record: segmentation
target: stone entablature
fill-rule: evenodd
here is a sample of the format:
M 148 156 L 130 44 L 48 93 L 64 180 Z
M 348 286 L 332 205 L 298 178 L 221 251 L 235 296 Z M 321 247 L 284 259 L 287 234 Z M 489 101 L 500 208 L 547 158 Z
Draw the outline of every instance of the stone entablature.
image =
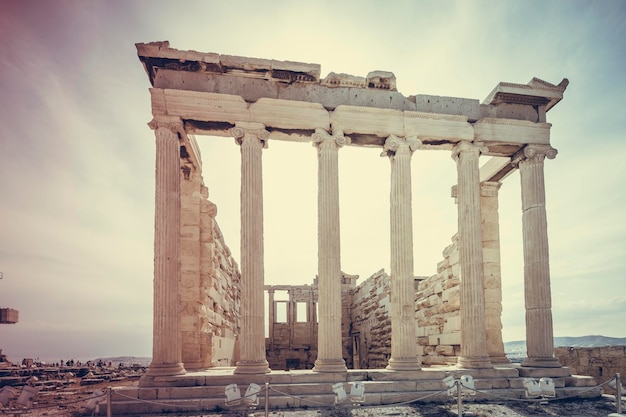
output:
M 352 134 L 352 144 L 358 146 L 381 146 L 389 134 L 420 139 L 425 147 L 449 149 L 460 140 L 478 138 L 489 148 L 485 155 L 510 156 L 526 143 L 548 144 L 550 124 L 545 123 L 545 113 L 560 100 L 567 85 L 567 79 L 556 85 L 534 78 L 527 84 L 499 83 L 482 104 L 474 99 L 425 95 L 405 96 L 395 90 L 395 75 L 385 71 L 373 71 L 366 77 L 332 73 L 320 80 L 320 65 L 185 51 L 170 48 L 168 41 L 137 45 L 138 54 L 152 82 L 153 112 L 184 118 L 187 132 L 229 137 L 228 130 L 238 121 L 252 121 L 263 123 L 270 133 L 270 138 L 278 140 L 309 141 L 312 131 L 317 128 Z
M 137 44 L 138 54 L 154 87 L 162 89 L 201 91 L 240 96 L 247 102 L 252 103 L 263 97 L 283 100 L 320 103 L 325 108 L 331 110 L 341 105 L 348 105 L 444 114 L 465 115 L 471 122 L 486 117 L 494 117 L 524 120 L 535 122 L 545 121 L 545 112 L 560 101 L 568 82 L 564 80 L 556 85 L 534 78 L 527 84 L 500 82 L 481 105 L 480 100 L 418 94 L 405 96 L 396 91 L 396 77 L 389 71 L 372 71 L 365 77 L 330 72 L 324 79 L 320 79 L 321 65 L 278 60 L 253 58 L 178 50 L 170 47 L 168 41 Z

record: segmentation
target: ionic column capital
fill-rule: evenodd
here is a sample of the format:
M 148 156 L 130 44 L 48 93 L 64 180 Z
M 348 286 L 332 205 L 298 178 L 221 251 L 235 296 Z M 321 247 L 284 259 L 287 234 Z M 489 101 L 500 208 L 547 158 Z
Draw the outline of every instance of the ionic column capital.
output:
M 270 132 L 265 129 L 265 125 L 253 122 L 236 122 L 236 126 L 229 130 L 230 135 L 234 137 L 237 144 L 242 145 L 246 139 L 251 140 L 256 139 L 261 144 L 263 148 L 267 148 Z
M 155 135 L 159 137 L 163 135 L 168 134 L 168 131 L 177 135 L 178 139 L 184 138 L 186 134 L 183 123 L 181 119 L 176 117 L 159 116 L 155 116 L 147 125 L 153 130 L 155 130 Z
M 549 159 L 553 159 L 557 156 L 558 151 L 549 145 L 536 145 L 528 145 L 513 155 L 511 159 L 511 163 L 516 167 L 518 167 L 520 162 L 527 161 L 537 163 L 543 162 L 546 157 Z
M 344 133 L 340 130 L 337 131 L 332 135 L 325 130 L 321 128 L 316 128 L 315 132 L 312 136 L 313 145 L 319 149 L 331 145 L 340 148 L 351 143 L 351 139 L 343 134 Z
M 475 156 L 480 156 L 481 153 L 485 153 L 488 149 L 483 142 L 477 142 L 461 141 L 456 144 L 452 150 L 451 158 L 458 162 L 459 156 L 461 153 L 466 154 L 472 154 Z
M 422 142 L 416 137 L 407 137 L 405 138 L 394 135 L 390 135 L 385 141 L 383 146 L 383 150 L 380 156 L 385 157 L 386 156 L 393 159 L 397 153 L 406 153 L 410 155 L 421 146 Z

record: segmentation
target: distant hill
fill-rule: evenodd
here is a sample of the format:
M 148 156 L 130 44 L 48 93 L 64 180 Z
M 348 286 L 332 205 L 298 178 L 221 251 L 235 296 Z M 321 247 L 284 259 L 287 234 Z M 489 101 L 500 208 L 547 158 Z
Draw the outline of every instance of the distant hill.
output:
M 590 336 L 572 337 L 554 337 L 554 346 L 557 347 L 563 346 L 570 347 L 590 347 L 613 346 L 626 346 L 626 338 L 615 338 L 598 335 L 588 335 Z M 505 355 L 514 362 L 520 361 L 526 357 L 526 343 L 523 339 L 522 341 L 513 341 L 504 343 Z
M 96 362 L 100 360 L 107 363 L 111 361 L 114 366 L 116 366 L 121 363 L 126 365 L 137 364 L 144 366 L 149 366 L 151 362 L 151 357 L 146 357 L 124 356 L 117 357 L 113 357 L 99 358 L 95 359 Z

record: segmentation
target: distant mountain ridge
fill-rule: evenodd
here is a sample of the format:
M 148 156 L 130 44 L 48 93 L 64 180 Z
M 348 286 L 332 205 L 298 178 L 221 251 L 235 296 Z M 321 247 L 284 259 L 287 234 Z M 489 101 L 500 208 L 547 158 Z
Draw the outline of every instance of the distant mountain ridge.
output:
M 590 336 L 572 337 L 554 337 L 554 346 L 559 347 L 563 346 L 570 347 L 591 347 L 614 346 L 626 346 L 626 338 L 616 338 L 597 335 L 588 335 Z M 526 342 L 523 340 L 519 341 L 504 342 L 504 348 L 506 356 L 513 361 L 520 360 L 526 357 Z
M 121 363 L 126 365 L 137 364 L 145 366 L 149 366 L 151 361 L 151 357 L 122 356 L 118 356 L 116 357 L 108 357 L 98 358 L 94 360 L 96 361 L 111 362 L 115 366 Z

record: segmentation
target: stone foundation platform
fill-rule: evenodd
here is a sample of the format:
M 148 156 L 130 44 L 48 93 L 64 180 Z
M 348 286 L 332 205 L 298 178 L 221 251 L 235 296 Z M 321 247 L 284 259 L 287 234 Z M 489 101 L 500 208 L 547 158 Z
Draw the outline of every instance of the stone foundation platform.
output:
M 551 377 L 554 381 L 558 398 L 574 396 L 589 398 L 602 396 L 602 388 L 595 388 L 595 380 L 591 377 L 572 375 L 569 368 L 528 368 L 513 365 L 489 369 L 461 369 L 457 367 L 428 368 L 418 371 L 407 371 L 397 372 L 379 369 L 371 370 L 351 370 L 339 373 L 318 373 L 310 371 L 276 371 L 263 375 L 233 375 L 234 368 L 216 368 L 200 372 L 190 372 L 184 375 L 169 377 L 143 377 L 138 386 L 114 388 L 111 401 L 113 415 L 174 412 L 203 412 L 238 409 L 242 406 L 225 406 L 225 386 L 236 382 L 243 396 L 250 382 L 262 386 L 257 409 L 264 409 L 266 399 L 265 384 L 269 382 L 269 409 L 305 408 L 334 408 L 335 395 L 332 390 L 332 384 L 344 381 L 346 393 L 350 392 L 349 382 L 364 381 L 365 395 L 363 406 L 385 405 L 419 399 L 425 402 L 446 402 L 455 401 L 447 395 L 442 379 L 449 375 L 457 377 L 468 374 L 474 378 L 476 395 L 465 397 L 463 401 L 515 399 L 524 398 L 523 378 Z

